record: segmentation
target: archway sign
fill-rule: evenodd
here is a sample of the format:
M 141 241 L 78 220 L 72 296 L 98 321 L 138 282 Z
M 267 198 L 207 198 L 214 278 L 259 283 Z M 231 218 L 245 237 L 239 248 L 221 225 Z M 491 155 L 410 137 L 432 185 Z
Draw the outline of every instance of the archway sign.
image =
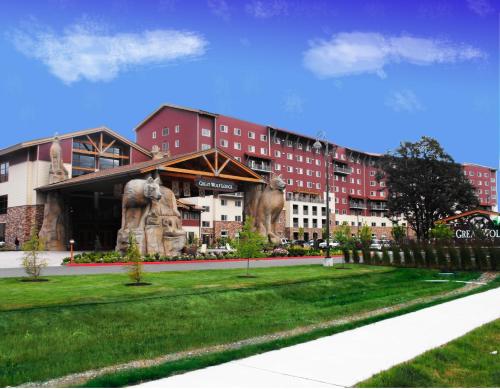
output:
M 454 236 L 455 240 L 460 241 L 479 239 L 493 240 L 500 243 L 500 213 L 496 212 L 479 209 L 465 212 L 439 220 L 437 223 L 448 225 L 454 232 Z

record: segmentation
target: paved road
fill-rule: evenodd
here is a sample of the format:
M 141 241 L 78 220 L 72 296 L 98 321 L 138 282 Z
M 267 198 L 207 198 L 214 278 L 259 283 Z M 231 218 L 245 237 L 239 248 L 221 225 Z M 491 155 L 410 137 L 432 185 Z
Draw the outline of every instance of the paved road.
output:
M 150 272 L 176 271 L 197 270 L 246 268 L 246 261 L 222 262 L 198 262 L 194 261 L 190 263 L 176 263 L 156 265 L 144 265 L 145 271 Z M 105 274 L 122 273 L 127 270 L 121 266 L 84 267 L 49 266 L 43 270 L 42 275 L 72 275 L 95 274 Z M 292 266 L 312 264 L 322 264 L 322 259 L 318 258 L 308 259 L 291 259 L 269 260 L 252 260 L 250 264 L 250 268 L 265 267 Z M 25 275 L 23 268 L 0 268 L 0 277 L 19 277 Z M 341 263 L 341 258 L 335 258 L 334 263 Z
M 351 387 L 379 372 L 420 355 L 426 351 L 444 344 L 465 334 L 481 325 L 500 318 L 500 288 L 473 295 L 446 303 L 320 339 L 235 361 L 139 385 L 142 388 L 183 388 L 187 387 L 210 388 L 316 387 Z M 491 345 L 493 351 L 498 345 Z

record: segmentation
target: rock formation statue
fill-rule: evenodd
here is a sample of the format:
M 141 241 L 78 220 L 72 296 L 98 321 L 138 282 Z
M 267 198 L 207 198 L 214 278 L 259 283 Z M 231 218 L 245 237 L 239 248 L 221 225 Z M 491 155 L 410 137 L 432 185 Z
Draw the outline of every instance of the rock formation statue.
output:
M 122 203 L 122 228 L 118 231 L 117 244 L 117 250 L 125 251 L 128 245 L 129 234 L 134 235 L 142 254 L 174 255 L 179 253 L 185 245 L 186 235 L 181 226 L 181 219 L 174 194 L 171 190 L 161 185 L 159 178 L 154 179 L 150 177 L 146 180 L 140 179 L 131 180 L 125 185 Z
M 264 187 L 260 186 L 254 186 L 245 193 L 245 214 L 253 217 L 254 221 L 254 225 L 257 231 L 268 238 L 271 243 L 280 244 L 280 238 L 276 233 L 279 216 L 284 206 L 284 190 L 286 185 L 281 176 L 282 175 L 274 175 L 271 179 L 269 184 Z
M 66 218 L 66 212 L 64 212 L 64 204 L 62 198 L 58 192 L 51 192 L 47 194 L 44 210 L 44 214 L 43 223 L 38 236 L 44 241 L 45 249 L 51 251 L 62 251 L 66 250 L 67 238 L 67 230 L 68 224 Z
M 62 155 L 62 149 L 59 138 L 56 134 L 53 140 L 52 144 L 49 151 L 50 158 L 49 179 L 49 184 L 56 183 L 64 180 L 68 178 L 68 172 L 65 167 L 63 162 Z

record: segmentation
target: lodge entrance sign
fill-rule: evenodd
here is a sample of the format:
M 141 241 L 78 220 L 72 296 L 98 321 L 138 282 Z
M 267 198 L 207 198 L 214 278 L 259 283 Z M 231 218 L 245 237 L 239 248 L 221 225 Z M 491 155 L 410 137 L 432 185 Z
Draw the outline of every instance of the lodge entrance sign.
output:
M 474 210 L 440 220 L 438 223 L 446 224 L 453 229 L 455 239 L 459 240 L 476 239 L 500 240 L 500 214 L 496 212 L 481 210 Z
M 204 177 L 196 177 L 195 180 L 195 186 L 200 189 L 207 190 L 211 190 L 219 192 L 238 192 L 238 187 L 236 183 L 232 181 L 223 180 Z

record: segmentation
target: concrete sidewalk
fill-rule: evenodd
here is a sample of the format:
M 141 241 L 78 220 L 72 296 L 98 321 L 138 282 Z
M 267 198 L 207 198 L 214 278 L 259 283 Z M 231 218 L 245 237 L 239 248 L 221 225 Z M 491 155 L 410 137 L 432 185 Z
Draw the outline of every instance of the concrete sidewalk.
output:
M 500 317 L 500 288 L 498 288 L 408 314 L 309 342 L 235 361 L 139 385 L 141 387 L 183 388 L 188 387 L 217 388 L 242 387 L 250 388 L 275 387 L 351 387 L 381 371 L 408 360 L 459 337 L 476 328 Z

